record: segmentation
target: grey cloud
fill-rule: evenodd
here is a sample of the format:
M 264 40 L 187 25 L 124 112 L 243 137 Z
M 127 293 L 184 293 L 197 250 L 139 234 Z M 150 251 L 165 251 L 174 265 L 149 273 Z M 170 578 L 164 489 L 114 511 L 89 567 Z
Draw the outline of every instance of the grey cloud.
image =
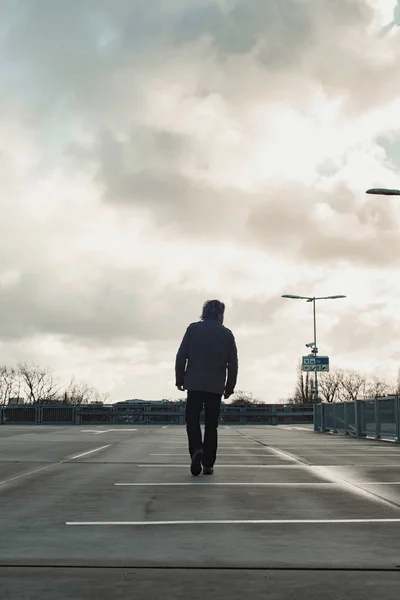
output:
M 129 187 L 129 178 L 144 171 L 156 171 L 163 169 L 166 173 L 170 173 L 171 169 L 178 172 L 185 157 L 191 150 L 191 142 L 189 138 L 161 130 L 156 130 L 149 127 L 143 127 L 137 126 L 128 140 L 123 142 L 117 140 L 111 132 L 105 131 L 99 136 L 97 144 L 92 153 L 88 153 L 88 157 L 92 156 L 94 160 L 99 159 L 99 177 L 104 180 L 107 189 L 123 179 Z M 122 191 L 122 202 L 127 193 Z
M 248 220 L 248 228 L 259 240 L 267 246 L 279 246 L 289 240 L 299 242 L 306 233 L 306 227 L 309 223 L 310 219 L 310 213 L 313 209 L 314 202 L 312 197 L 302 193 L 294 186 L 289 186 L 279 194 L 271 192 L 268 201 L 260 205 L 254 209 Z
M 361 205 L 350 189 L 339 186 L 329 193 L 309 188 L 300 184 L 289 184 L 256 194 L 249 194 L 233 189 L 215 189 L 198 179 L 193 179 L 183 173 L 185 161 L 195 151 L 192 142 L 184 137 L 142 128 L 127 141 L 119 142 L 109 133 L 102 135 L 91 159 L 98 158 L 97 179 L 103 189 L 105 201 L 114 206 L 147 211 L 159 228 L 173 228 L 183 236 L 203 238 L 233 239 L 239 242 L 254 243 L 286 255 L 295 254 L 301 258 L 322 263 L 333 263 L 343 260 L 367 266 L 377 265 L 386 266 L 397 263 L 400 252 L 396 217 L 393 204 L 376 197 L 366 197 Z M 315 211 L 318 204 L 327 204 L 332 210 L 335 227 L 316 218 Z M 366 226 L 376 233 L 366 233 Z
M 385 36 L 388 33 L 395 27 L 400 26 L 400 0 L 397 0 L 397 3 L 394 9 L 393 16 L 393 20 L 381 29 L 381 36 Z
M 265 62 L 277 66 L 288 62 L 293 63 L 297 50 L 312 38 L 313 28 L 311 13 L 306 5 L 295 0 L 288 0 L 284 3 L 279 0 L 271 0 L 267 2 L 254 1 L 250 3 L 237 0 L 225 14 L 215 6 L 205 6 L 200 9 L 187 9 L 183 15 L 179 25 L 180 41 L 188 41 L 197 38 L 205 34 L 211 36 L 216 47 L 225 54 L 238 54 L 250 52 L 261 38 L 265 40 L 258 58 L 264 58 Z
M 67 3 L 58 1 L 32 0 L 32 2 L 21 2 L 14 5 L 14 17 L 9 26 L 3 49 L 3 57 L 13 64 L 19 76 L 8 81 L 12 90 L 14 85 L 18 93 L 26 93 L 31 104 L 42 103 L 47 104 L 46 97 L 50 105 L 54 100 L 57 95 L 60 100 L 81 87 L 86 87 L 88 72 L 94 77 L 98 63 L 98 54 L 96 50 L 96 39 L 98 34 L 95 27 L 90 28 L 90 13 L 88 3 L 72 1 Z M 11 14 L 7 13 L 3 16 L 8 18 Z
M 0 338 L 10 344 L 37 336 L 55 335 L 63 338 L 64 342 L 84 345 L 88 348 L 102 346 L 117 347 L 122 344 L 150 343 L 156 360 L 171 350 L 171 342 L 178 344 L 188 324 L 199 319 L 203 303 L 215 295 L 212 290 L 204 291 L 189 290 L 184 287 L 171 285 L 163 286 L 157 284 L 157 274 L 139 269 L 93 268 L 93 277 L 89 280 L 66 280 L 58 273 L 46 271 L 25 271 L 15 283 L 1 286 L 0 303 L 0 313 L 7 316 L 0 322 Z M 229 328 L 248 327 L 269 327 L 274 323 L 279 312 L 285 310 L 285 303 L 278 294 L 272 297 L 244 299 L 233 298 L 226 312 L 226 324 Z
M 382 146 L 385 151 L 386 156 L 388 161 L 393 165 L 393 169 L 397 171 L 400 166 L 400 131 L 393 131 L 392 135 L 388 136 L 379 136 L 376 141 Z
M 387 92 L 389 82 L 385 80 L 394 67 L 370 66 L 362 51 L 351 50 L 345 42 L 349 27 L 359 28 L 369 24 L 373 12 L 365 0 L 337 0 L 333 2 L 283 0 L 238 0 L 229 4 L 225 11 L 223 5 L 210 0 L 164 2 L 160 0 L 144 3 L 140 0 L 117 0 L 111 4 L 105 0 L 31 0 L 3 6 L 3 16 L 9 25 L 2 51 L 5 61 L 13 64 L 13 71 L 8 73 L 7 83 L 10 90 L 22 93 L 38 106 L 43 103 L 48 113 L 62 105 L 83 111 L 85 98 L 87 118 L 94 104 L 109 103 L 109 85 L 116 89 L 115 72 L 131 67 L 130 79 L 149 69 L 158 71 L 163 68 L 165 58 L 172 50 L 185 49 L 186 45 L 207 35 L 224 61 L 224 57 L 247 53 L 259 47 L 254 60 L 265 65 L 268 71 L 283 68 L 307 73 L 329 87 L 358 93 L 353 85 L 356 73 L 358 86 L 370 85 L 370 76 L 374 75 Z M 124 91 L 122 86 L 113 102 L 118 103 L 118 97 Z M 240 69 L 235 72 L 235 82 L 240 75 Z M 325 59 L 329 50 L 329 68 Z M 133 82 L 126 82 L 128 89 Z
M 323 263 L 327 265 L 334 262 L 343 261 L 353 265 L 357 264 L 366 267 L 390 267 L 398 264 L 400 259 L 398 253 L 400 249 L 400 245 L 395 235 L 393 235 L 375 244 L 376 239 L 365 239 L 361 240 L 349 239 L 345 237 L 321 236 L 307 241 L 303 244 L 302 253 L 303 257 L 316 262 Z M 397 251 L 397 255 L 392 253 Z M 389 246 L 385 245 L 389 242 Z
M 140 270 L 120 270 L 116 268 L 99 270 L 92 281 L 83 281 L 66 282 L 50 273 L 40 272 L 26 272 L 15 285 L 3 287 L 0 299 L 0 307 L 2 314 L 8 316 L 0 323 L 0 337 L 5 340 L 28 338 L 37 335 L 53 334 L 62 336 L 66 341 L 71 340 L 94 345 L 114 345 L 124 341 L 128 343 L 146 340 L 170 340 L 179 337 L 183 324 L 198 314 L 204 301 L 201 293 L 185 292 L 185 303 L 182 302 L 182 291 L 172 288 L 163 288 L 155 289 L 154 274 Z
M 396 76 L 397 68 L 397 61 L 377 65 L 362 53 L 361 49 L 350 51 L 346 48 L 337 49 L 332 40 L 332 46 L 324 48 L 322 52 L 314 53 L 315 63 L 311 71 L 313 76 L 325 89 L 327 93 L 333 97 L 340 96 L 346 101 L 344 107 L 350 115 L 359 115 L 361 111 L 366 111 L 378 106 L 383 102 L 395 100 L 400 91 L 400 82 Z M 321 57 L 327 53 L 332 57 L 327 68 L 326 62 Z M 365 46 L 374 41 L 365 39 Z M 345 70 L 343 64 L 347 65 Z
M 272 297 L 262 300 L 257 298 L 243 299 L 234 299 L 231 306 L 226 309 L 227 317 L 233 326 L 252 326 L 256 325 L 261 327 L 265 327 L 269 325 L 271 321 L 280 311 L 284 309 L 284 303 L 278 294 L 276 297 Z
M 267 202 L 258 206 L 248 218 L 248 227 L 255 240 L 262 246 L 271 250 L 326 265 L 344 261 L 362 266 L 392 266 L 400 261 L 400 241 L 398 236 L 395 210 L 393 204 L 383 202 L 381 198 L 368 197 L 360 206 L 349 190 L 336 189 L 328 193 L 309 189 L 300 185 L 286 185 L 271 193 Z M 319 203 L 325 203 L 332 209 L 335 226 L 332 230 L 327 223 L 318 219 L 314 211 Z M 367 234 L 365 230 L 367 225 L 371 231 Z
M 364 310 L 346 310 L 343 314 L 339 316 L 335 324 L 325 333 L 324 337 L 329 343 L 333 352 L 339 356 L 341 354 L 351 353 L 357 358 L 357 352 L 361 355 L 369 351 L 374 351 L 378 354 L 382 349 L 386 353 L 388 344 L 393 340 L 399 337 L 400 333 L 400 326 L 393 318 L 388 315 L 381 314 L 382 308 L 387 305 L 380 303 L 373 303 L 365 305 Z M 364 313 L 374 317 L 374 323 L 366 322 L 363 318 Z M 351 331 L 351 335 L 347 334 Z
M 78 121 L 98 140 L 90 151 L 75 148 L 81 168 L 90 164 L 94 168 L 106 202 L 118 208 L 132 208 L 150 213 L 159 227 L 172 227 L 182 235 L 216 239 L 220 237 L 249 242 L 251 237 L 262 246 L 280 252 L 297 253 L 304 259 L 333 261 L 343 259 L 363 264 L 390 264 L 399 255 L 393 216 L 389 206 L 367 203 L 360 209 L 351 194 L 340 190 L 328 196 L 297 187 L 265 193 L 269 202 L 262 202 L 250 216 L 246 230 L 247 206 L 257 201 L 257 197 L 236 190 L 212 188 L 201 179 L 207 168 L 197 154 L 196 142 L 192 139 L 141 125 L 141 102 L 145 96 L 139 76 L 148 69 L 156 75 L 162 72 L 172 49 L 192 60 L 185 44 L 207 34 L 220 51 L 219 60 L 225 73 L 214 81 L 211 68 L 198 77 L 197 97 L 210 87 L 233 104 L 237 97 L 250 101 L 257 96 L 262 79 L 267 78 L 268 86 L 262 88 L 262 98 L 268 103 L 268 94 L 280 96 L 288 88 L 282 99 L 295 105 L 302 92 L 292 80 L 295 75 L 319 83 L 332 92 L 353 95 L 354 103 L 380 102 L 385 94 L 394 97 L 400 82 L 396 65 L 373 64 L 363 50 L 365 46 L 349 45 L 351 30 L 360 35 L 361 44 L 374 44 L 364 31 L 373 16 L 366 0 L 307 1 L 283 0 L 239 0 L 227 4 L 227 11 L 210 0 L 161 2 L 89 0 L 33 0 L 2 5 L 4 19 L 13 10 L 3 45 L 5 59 L 13 64 L 14 69 L 7 71 L 9 89 L 37 105 L 44 103 L 46 116 L 63 107 L 77 111 Z M 325 200 L 338 215 L 355 214 L 356 226 L 371 223 L 380 235 L 375 239 L 358 239 L 356 232 L 328 234 L 313 216 L 315 204 Z M 269 64 L 251 83 L 245 76 L 249 64 L 238 59 L 238 54 L 254 48 L 257 42 L 260 54 L 253 57 L 255 65 Z M 121 130 L 134 120 L 137 125 L 125 142 L 118 141 L 114 130 L 103 131 L 113 120 L 112 114 L 119 115 Z M 184 167 L 189 156 L 198 174 L 196 179 L 189 176 Z M 232 57 L 233 71 L 227 69 L 224 54 Z M 283 75 L 274 79 L 274 65 L 278 65 Z M 324 166 L 330 173 L 334 167 L 328 164 Z
M 320 163 L 316 165 L 316 172 L 323 178 L 332 176 L 338 173 L 345 165 L 345 161 L 346 159 L 344 155 L 340 155 L 342 156 L 327 159 Z
M 299 322 L 293 321 L 289 323 L 284 317 L 284 313 L 280 315 L 276 314 L 261 324 L 258 332 L 253 331 L 247 332 L 241 331 L 236 334 L 239 356 L 244 358 L 243 370 L 250 370 L 256 365 L 258 373 L 268 373 L 273 369 L 284 370 L 286 374 L 291 368 L 295 377 L 297 363 L 302 354 L 306 352 L 305 345 L 312 333 L 312 317 L 311 312 L 305 325 L 300 312 L 299 315 Z M 241 377 L 245 376 L 242 370 Z
M 319 28 L 321 36 L 318 42 L 302 61 L 304 72 L 320 83 L 329 95 L 339 95 L 346 101 L 345 108 L 350 114 L 359 114 L 360 110 L 368 110 L 386 100 L 396 98 L 400 90 L 400 82 L 396 75 L 397 69 L 397 59 L 383 61 L 378 58 L 380 51 L 380 46 L 379 34 L 376 38 L 365 28 L 370 24 L 373 14 L 373 9 L 363 0 L 358 2 L 348 3 L 344 13 L 347 17 L 338 22 L 332 13 L 329 18 L 319 18 Z M 335 3 L 324 3 L 324 7 L 330 6 L 334 14 L 340 3 Z M 393 42 L 394 54 L 396 51 L 395 41 Z M 375 57 L 373 52 L 375 48 L 377 52 Z M 341 10 L 336 12 L 341 15 Z
M 147 211 L 160 228 L 175 226 L 181 235 L 190 237 L 194 234 L 199 237 L 234 238 L 242 227 L 243 221 L 247 215 L 246 202 L 249 198 L 246 194 L 235 189 L 220 189 L 212 188 L 200 179 L 196 179 L 184 174 L 184 161 L 193 154 L 196 159 L 191 141 L 184 137 L 146 128 L 138 128 L 127 142 L 119 142 L 109 132 L 101 136 L 97 148 L 88 155 L 95 164 L 98 159 L 96 179 L 102 188 L 105 202 L 117 207 L 122 207 Z
M 161 66 L 163 53 L 159 49 L 173 42 L 185 12 L 203 9 L 204 2 L 192 0 L 190 10 L 181 2 L 170 2 L 166 4 L 163 0 L 154 0 L 150 3 L 145 3 L 140 0 L 117 0 L 111 4 L 106 0 L 27 0 L 2 6 L 3 18 L 8 24 L 3 43 L 3 56 L 18 69 L 19 77 L 10 78 L 8 83 L 15 84 L 19 92 L 24 82 L 34 95 L 29 98 L 45 103 L 48 96 L 47 110 L 56 96 L 61 102 L 63 98 L 72 102 L 92 89 L 99 80 L 112 74 L 116 68 L 126 66 L 127 62 L 135 64 L 139 61 L 145 64 L 145 57 L 151 58 L 156 51 Z M 38 90 L 43 96 L 37 97 Z M 103 98 L 97 97 L 99 103 Z

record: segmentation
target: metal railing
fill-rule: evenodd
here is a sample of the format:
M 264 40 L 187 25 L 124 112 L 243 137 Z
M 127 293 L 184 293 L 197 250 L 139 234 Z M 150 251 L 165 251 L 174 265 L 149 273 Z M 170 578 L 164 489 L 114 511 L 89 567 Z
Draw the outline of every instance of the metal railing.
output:
M 78 424 L 101 424 L 114 425 L 131 423 L 138 424 L 185 424 L 185 403 L 173 403 L 163 406 L 148 404 L 121 406 L 105 406 L 101 407 L 90 405 L 67 406 L 35 405 L 7 406 L 0 409 L 0 424 L 63 424 L 67 425 Z M 312 424 L 314 420 L 313 404 L 303 405 L 260 404 L 249 406 L 232 406 L 224 403 L 221 407 L 221 424 L 264 424 L 268 425 L 289 424 Z
M 394 441 L 400 444 L 400 398 L 387 397 L 371 400 L 357 400 L 353 402 L 322 404 L 317 405 L 314 429 L 321 432 L 332 432 L 361 437 Z
M 324 403 L 316 405 L 315 418 L 313 404 L 301 405 L 262 404 L 247 406 L 233 406 L 225 403 L 221 407 L 221 424 L 232 424 L 245 425 L 258 424 L 273 425 L 314 424 L 314 430 L 318 432 L 332 432 L 359 437 L 390 440 L 400 443 L 400 399 L 391 397 L 374 400 L 359 400 L 343 403 Z M 104 425 L 133 424 L 137 425 L 162 424 L 184 425 L 185 421 L 185 403 L 174 403 L 162 405 L 150 403 L 126 406 L 60 405 L 15 405 L 0 408 L 0 424 L 73 425 Z

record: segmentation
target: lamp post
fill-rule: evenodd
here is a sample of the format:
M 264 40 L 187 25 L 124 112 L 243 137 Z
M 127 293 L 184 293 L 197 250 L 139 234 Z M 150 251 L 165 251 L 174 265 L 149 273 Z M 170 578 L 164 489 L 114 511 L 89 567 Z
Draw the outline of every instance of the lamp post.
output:
M 366 191 L 367 194 L 380 195 L 400 195 L 400 190 L 395 189 L 381 188 L 371 188 Z
M 324 297 L 308 297 L 286 294 L 281 296 L 283 298 L 296 299 L 302 299 L 313 303 L 313 311 L 314 333 L 314 339 L 312 352 L 316 356 L 318 352 L 317 344 L 316 329 L 316 300 L 329 299 L 335 299 L 344 298 L 347 296 L 341 295 L 336 295 Z M 318 379 L 317 370 L 315 367 L 315 375 L 314 398 L 314 405 L 316 406 L 318 403 Z

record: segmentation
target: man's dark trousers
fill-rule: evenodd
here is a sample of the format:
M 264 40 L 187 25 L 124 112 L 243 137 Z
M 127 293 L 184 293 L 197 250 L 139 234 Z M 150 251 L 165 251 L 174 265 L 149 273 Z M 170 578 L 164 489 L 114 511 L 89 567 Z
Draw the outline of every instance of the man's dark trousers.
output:
M 189 445 L 190 456 L 192 457 L 196 450 L 203 449 L 203 466 L 208 467 L 213 467 L 216 459 L 218 439 L 217 431 L 219 419 L 222 395 L 208 392 L 194 391 L 189 390 L 187 395 L 186 412 L 186 423 Z M 204 442 L 203 444 L 200 422 L 200 416 L 203 405 L 205 409 L 205 425 Z

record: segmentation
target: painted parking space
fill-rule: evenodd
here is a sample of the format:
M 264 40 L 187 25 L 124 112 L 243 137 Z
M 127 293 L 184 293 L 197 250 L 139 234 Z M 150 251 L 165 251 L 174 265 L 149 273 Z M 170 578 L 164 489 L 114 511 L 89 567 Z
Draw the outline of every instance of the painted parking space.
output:
M 108 430 L 98 434 L 75 427 L 49 431 L 45 428 L 24 434 L 21 430 L 1 440 L 8 447 L 0 467 L 8 469 L 0 493 L 4 508 L 1 514 L 0 564 L 18 564 L 99 565 L 191 568 L 205 566 L 260 568 L 295 566 L 301 568 L 382 567 L 392 567 L 400 562 L 395 550 L 400 530 L 400 466 L 396 468 L 397 448 L 361 440 L 346 440 L 343 447 L 331 436 L 306 435 L 301 431 L 269 427 L 250 431 L 237 428 L 220 428 L 219 451 L 214 476 L 190 476 L 186 439 L 184 427 L 138 427 L 136 431 Z M 43 462 L 30 463 L 30 458 L 38 456 Z M 13 452 L 18 461 L 12 462 Z

